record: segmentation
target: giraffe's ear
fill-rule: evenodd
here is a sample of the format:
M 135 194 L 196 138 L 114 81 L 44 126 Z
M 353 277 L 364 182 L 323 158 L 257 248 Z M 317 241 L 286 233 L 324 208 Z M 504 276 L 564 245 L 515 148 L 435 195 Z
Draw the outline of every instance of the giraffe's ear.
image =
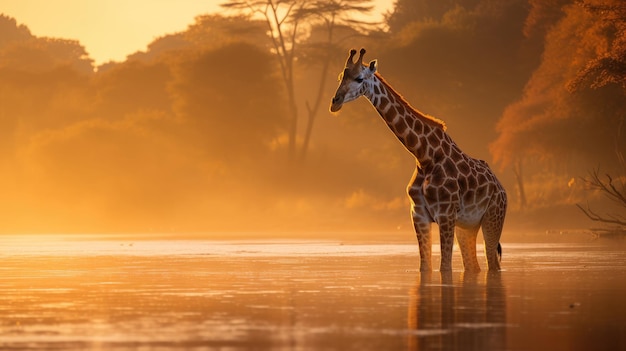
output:
M 372 60 L 369 64 L 369 70 L 372 72 L 370 73 L 375 73 L 377 70 L 377 60 Z

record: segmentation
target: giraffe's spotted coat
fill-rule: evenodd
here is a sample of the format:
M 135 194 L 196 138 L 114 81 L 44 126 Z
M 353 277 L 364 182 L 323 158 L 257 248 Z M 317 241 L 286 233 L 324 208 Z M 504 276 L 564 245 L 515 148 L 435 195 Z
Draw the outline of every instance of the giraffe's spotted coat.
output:
M 365 50 L 361 49 L 357 62 L 352 62 L 356 51 L 351 50 L 341 81 L 331 105 L 331 111 L 338 111 L 343 104 L 362 96 L 368 98 L 390 129 L 416 159 L 417 167 L 407 190 L 412 203 L 411 212 L 420 250 L 420 268 L 423 272 L 432 270 L 431 255 L 431 223 L 437 223 L 440 230 L 441 256 L 440 271 L 450 271 L 455 230 L 458 243 L 462 253 L 464 268 L 469 271 L 480 271 L 476 255 L 476 241 L 478 230 L 482 227 L 488 266 L 489 270 L 500 270 L 498 248 L 507 206 L 506 192 L 485 161 L 472 158 L 463 152 L 445 131 L 445 124 L 441 121 L 421 113 L 415 109 L 376 72 L 376 62 L 372 61 L 369 65 L 363 65 L 362 61 Z

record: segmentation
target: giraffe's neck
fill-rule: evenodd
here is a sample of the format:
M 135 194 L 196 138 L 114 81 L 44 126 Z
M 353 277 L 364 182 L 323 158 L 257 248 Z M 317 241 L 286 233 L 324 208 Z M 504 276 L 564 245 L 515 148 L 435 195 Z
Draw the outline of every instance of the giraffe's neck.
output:
M 375 74 L 367 87 L 364 95 L 368 98 L 390 129 L 403 144 L 416 158 L 422 167 L 427 166 L 439 155 L 442 148 L 450 150 L 453 143 L 445 133 L 445 126 L 444 122 L 423 114 L 416 110 L 379 75 Z

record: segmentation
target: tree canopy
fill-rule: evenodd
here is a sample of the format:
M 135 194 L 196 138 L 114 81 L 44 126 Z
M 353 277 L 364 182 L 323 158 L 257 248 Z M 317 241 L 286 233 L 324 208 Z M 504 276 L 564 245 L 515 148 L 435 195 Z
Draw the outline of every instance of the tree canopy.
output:
M 509 191 L 513 211 L 552 206 L 576 206 L 588 193 L 580 177 L 599 167 L 621 181 L 622 173 L 611 173 L 622 165 L 625 151 L 626 42 L 624 5 L 618 0 L 489 0 L 397 1 L 382 25 L 365 20 L 374 3 L 361 0 L 307 1 L 227 1 L 225 14 L 201 14 L 183 31 L 162 36 L 120 62 L 110 62 L 96 67 L 82 44 L 72 39 L 37 37 L 15 19 L 0 14 L 0 192 L 0 232 L 79 231 L 139 231 L 292 230 L 409 230 L 405 186 L 416 164 L 389 133 L 368 103 L 356 102 L 336 116 L 325 115 L 336 75 L 342 71 L 348 49 L 366 47 L 371 58 L 379 60 L 379 72 L 415 107 L 446 121 L 449 132 L 467 154 L 491 162 Z M 287 162 L 289 152 L 292 158 L 307 154 L 298 162 Z

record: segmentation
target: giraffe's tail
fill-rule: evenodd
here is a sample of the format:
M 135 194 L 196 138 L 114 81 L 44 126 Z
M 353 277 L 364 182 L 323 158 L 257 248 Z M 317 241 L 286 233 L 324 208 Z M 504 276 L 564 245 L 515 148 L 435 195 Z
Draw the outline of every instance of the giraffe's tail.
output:
M 501 261 L 502 257 L 502 248 L 500 243 L 498 243 L 497 248 L 498 261 Z

